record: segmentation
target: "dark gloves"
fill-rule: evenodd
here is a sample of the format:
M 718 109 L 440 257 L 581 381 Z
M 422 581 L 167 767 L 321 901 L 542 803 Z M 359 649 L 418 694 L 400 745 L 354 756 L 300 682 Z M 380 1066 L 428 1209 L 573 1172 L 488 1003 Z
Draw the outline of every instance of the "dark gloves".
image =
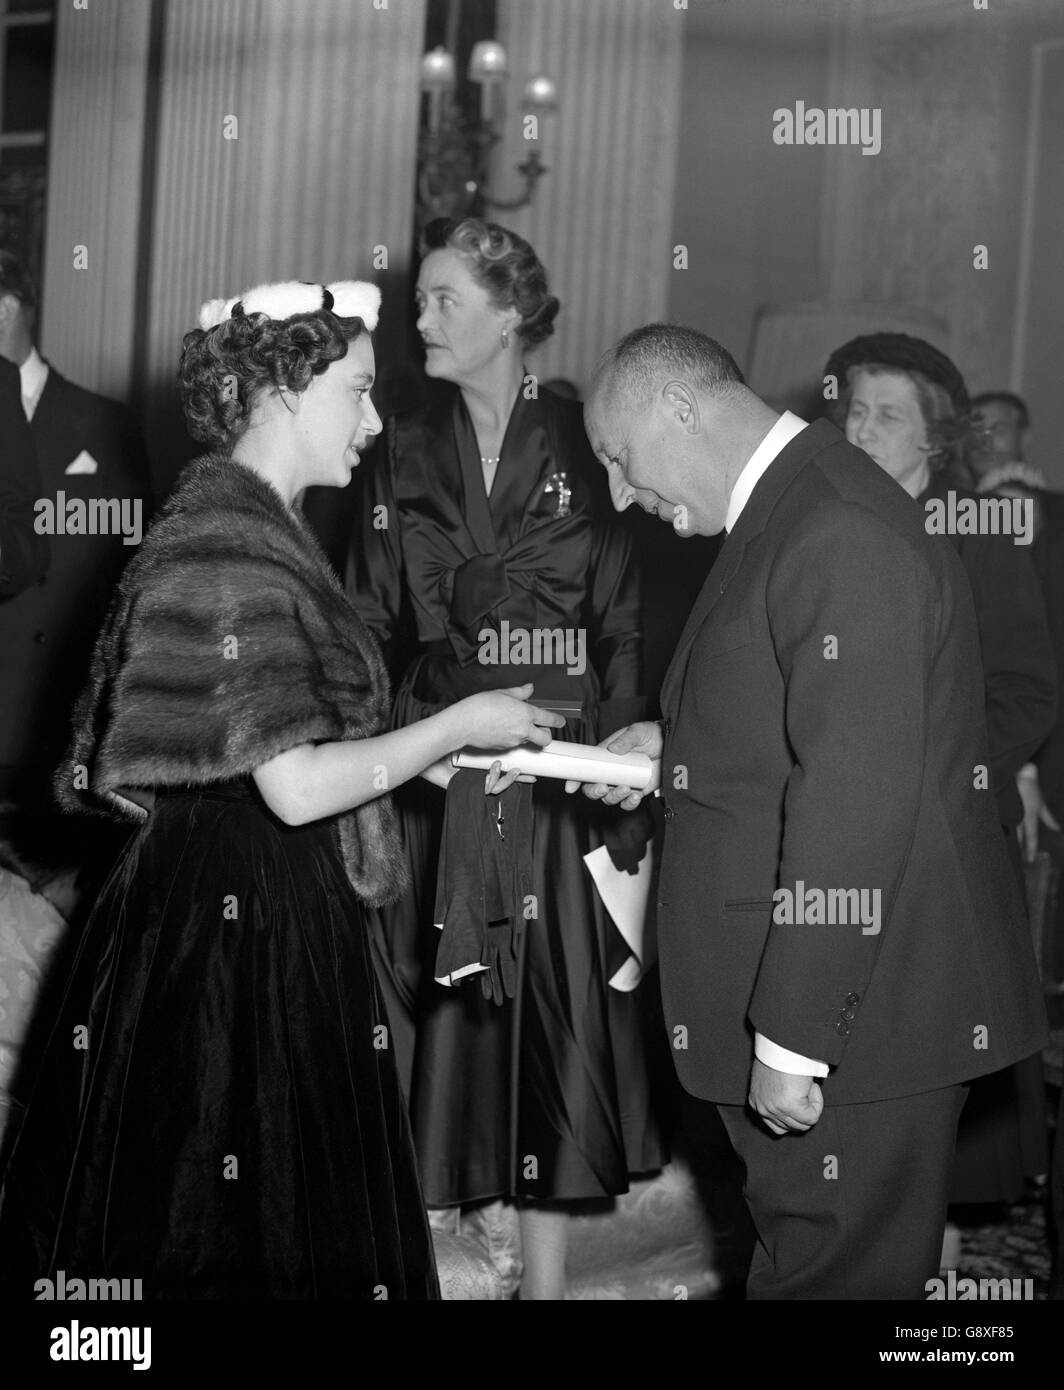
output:
M 480 983 L 485 999 L 492 1000 L 498 1005 L 502 1004 L 504 996 L 512 999 L 516 996 L 519 935 L 523 923 L 520 916 L 503 918 L 495 922 L 488 922 L 484 931 L 481 963 L 489 967 L 480 974 Z
M 501 1005 L 503 997 L 514 998 L 517 990 L 517 966 L 525 923 L 523 913 L 525 898 L 531 890 L 532 790 L 530 784 L 515 782 L 503 794 L 483 796 L 489 829 L 485 837 L 488 841 L 483 858 L 485 901 L 485 917 L 481 963 L 489 967 L 481 976 L 481 986 L 485 997 Z
M 532 800 L 530 784 L 517 782 L 498 796 L 486 795 L 481 771 L 460 770 L 448 786 L 437 889 L 435 921 L 442 929 L 436 960 L 436 979 L 458 982 L 465 976 L 479 973 L 484 997 L 499 1004 L 516 994 L 525 898 L 531 891 Z

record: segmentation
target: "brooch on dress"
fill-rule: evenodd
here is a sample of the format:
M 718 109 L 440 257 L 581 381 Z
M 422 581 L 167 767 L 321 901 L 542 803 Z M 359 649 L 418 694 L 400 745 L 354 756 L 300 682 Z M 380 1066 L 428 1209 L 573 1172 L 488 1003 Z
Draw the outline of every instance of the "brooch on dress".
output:
M 554 515 L 555 519 L 571 516 L 571 508 L 570 503 L 572 492 L 567 483 L 567 474 L 564 470 L 550 474 L 543 491 L 548 494 L 557 493 L 557 503 Z

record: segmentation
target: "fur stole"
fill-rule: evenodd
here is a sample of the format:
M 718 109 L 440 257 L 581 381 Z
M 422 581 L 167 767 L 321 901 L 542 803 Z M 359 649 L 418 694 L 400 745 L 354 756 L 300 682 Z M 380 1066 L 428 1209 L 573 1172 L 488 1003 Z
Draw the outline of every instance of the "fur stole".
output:
M 59 801 L 69 810 L 92 810 L 138 821 L 147 817 L 134 789 L 193 785 L 241 779 L 267 760 L 301 743 L 363 739 L 388 729 L 390 691 L 382 658 L 306 526 L 263 478 L 230 459 L 209 455 L 191 464 L 122 578 L 93 654 L 89 683 L 77 703 L 70 759 L 57 771 L 54 785 Z M 336 819 L 340 848 L 350 882 L 364 901 L 375 906 L 398 899 L 408 884 L 397 819 L 390 797 L 384 795 Z

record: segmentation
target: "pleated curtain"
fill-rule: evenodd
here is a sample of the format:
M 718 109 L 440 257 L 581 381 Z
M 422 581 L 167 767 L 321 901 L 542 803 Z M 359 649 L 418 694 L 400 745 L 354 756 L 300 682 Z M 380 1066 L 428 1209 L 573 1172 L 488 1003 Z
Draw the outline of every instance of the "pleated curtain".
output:
M 540 153 L 550 172 L 540 182 L 532 206 L 515 212 L 491 211 L 491 217 L 527 236 L 544 262 L 562 306 L 554 336 L 533 358 L 537 375 L 569 377 L 582 387 L 599 355 L 626 330 L 664 316 L 673 268 L 672 229 L 685 15 L 668 0 L 499 0 L 499 40 L 507 50 L 510 72 L 504 133 L 495 162 L 495 195 L 504 199 L 517 194 L 522 182 L 514 167 L 524 159 L 522 88 L 528 75 L 544 70 L 558 83 L 559 110 L 541 124 Z
M 212 296 L 229 296 L 265 280 L 367 278 L 379 280 L 386 292 L 385 312 L 407 312 L 406 304 L 390 304 L 387 292 L 408 267 L 413 213 L 418 105 L 418 67 L 423 46 L 424 0 L 389 0 L 385 9 L 368 0 L 182 0 L 167 7 L 153 232 L 148 369 L 153 380 L 174 371 L 183 332 L 194 325 L 199 304 Z M 387 253 L 387 274 L 382 273 L 380 247 Z
M 142 169 L 147 109 L 147 76 L 151 5 L 120 0 L 94 0 L 87 10 L 77 10 L 70 4 L 57 6 L 55 63 L 49 141 L 49 170 L 40 341 L 43 350 L 60 370 L 87 388 L 120 397 L 128 396 L 133 372 Z

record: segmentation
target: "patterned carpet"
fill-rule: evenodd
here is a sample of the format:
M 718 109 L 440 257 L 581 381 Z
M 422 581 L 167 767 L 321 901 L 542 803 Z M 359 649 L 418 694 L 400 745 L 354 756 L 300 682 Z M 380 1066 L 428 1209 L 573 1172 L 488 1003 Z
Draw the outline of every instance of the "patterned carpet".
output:
M 953 1213 L 960 1228 L 960 1257 L 956 1278 L 1033 1279 L 1035 1300 L 1046 1300 L 1048 1291 L 1051 1259 L 1047 1239 L 1044 1195 L 1033 1193 L 1008 1207 L 971 1208 Z
M 1033 1279 L 1035 1300 L 1046 1300 L 1050 1281 L 1051 1257 L 1047 1233 L 1046 1190 L 1029 1183 L 1027 1192 L 1021 1200 L 1008 1206 L 955 1208 L 950 1217 L 960 1228 L 960 1252 L 956 1277 Z M 1046 996 L 1052 1039 L 1050 1046 L 1043 1055 L 1045 1063 L 1047 1119 L 1051 1147 L 1057 1137 L 1054 1133 L 1060 1104 L 1060 1088 L 1064 1075 L 1064 994 L 1051 992 Z M 1064 973 L 1064 962 L 1055 957 L 1052 962 L 1043 961 L 1055 981 Z
M 1052 1261 L 1047 1228 L 1047 1187 L 1028 1182 L 1024 1196 L 1016 1203 L 952 1208 L 951 1219 L 960 1230 L 960 1252 L 957 1262 L 957 1277 L 1033 1279 L 1035 1301 L 1046 1300 L 1048 1296 Z M 1058 1137 L 1055 1133 L 1060 1094 L 1058 1072 L 1046 1087 L 1047 1117 L 1051 1150 Z M 1054 1001 L 1057 1007 L 1050 1010 L 1056 1024 L 1060 1023 L 1061 1001 Z M 1054 1033 L 1054 1046 L 1059 1051 L 1059 1035 Z

